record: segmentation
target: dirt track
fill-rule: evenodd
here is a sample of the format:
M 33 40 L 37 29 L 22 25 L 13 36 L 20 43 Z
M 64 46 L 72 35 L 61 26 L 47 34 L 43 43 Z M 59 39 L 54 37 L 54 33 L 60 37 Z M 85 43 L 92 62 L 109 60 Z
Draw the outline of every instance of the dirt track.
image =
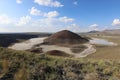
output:
M 86 49 L 80 53 L 79 54 L 75 54 L 76 59 L 77 58 L 82 57 L 86 57 L 88 55 L 96 52 L 96 49 L 92 46 L 94 45 L 88 44 L 83 44 L 88 48 Z

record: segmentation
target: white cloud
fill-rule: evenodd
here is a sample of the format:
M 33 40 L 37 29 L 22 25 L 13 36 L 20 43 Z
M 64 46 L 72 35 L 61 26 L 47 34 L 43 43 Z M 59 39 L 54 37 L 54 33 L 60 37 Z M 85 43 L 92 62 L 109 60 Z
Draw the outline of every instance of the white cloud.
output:
M 74 5 L 78 5 L 78 2 L 76 1 L 73 2 Z
M 65 27 L 69 25 L 71 22 L 67 21 L 67 22 L 62 21 L 58 18 L 51 18 L 45 17 L 47 18 L 43 18 L 32 22 L 32 25 L 35 29 L 35 27 L 39 27 L 38 31 L 39 30 L 42 31 L 46 31 L 46 33 L 48 29 L 51 33 L 52 32 L 61 30 L 66 29 Z M 75 27 L 76 26 L 77 27 L 77 25 L 73 25 L 75 24 L 71 25 Z M 77 30 L 78 30 L 79 29 L 77 29 Z M 74 31 L 75 31 L 75 30 L 74 29 Z
M 21 26 L 25 25 L 30 22 L 31 18 L 30 16 L 23 16 L 22 18 L 21 16 L 19 23 L 18 21 L 17 26 Z
M 120 26 L 120 20 L 118 19 L 114 19 L 112 25 L 115 26 Z
M 2 27 L 0 27 L 0 33 L 5 32 L 9 32 L 6 28 Z
M 13 18 L 8 16 L 8 15 L 3 14 L 1 15 L 0 16 L 0 25 L 5 26 L 22 26 L 27 24 L 27 22 L 28 24 L 31 19 L 31 17 L 29 16 L 25 16 L 21 17 L 19 21 L 18 22 L 17 18 Z
M 16 0 L 16 3 L 21 4 L 22 2 L 22 0 Z
M 75 32 L 81 32 L 80 26 L 76 24 L 72 24 L 68 26 L 64 29 L 69 30 Z
M 34 0 L 34 2 L 39 4 L 39 5 L 52 7 L 63 7 L 63 6 L 60 2 L 53 0 L 55 1 L 51 0 Z
M 31 23 L 32 27 L 37 28 L 36 30 L 38 31 L 42 31 L 45 32 L 43 31 L 48 32 L 54 32 L 65 29 L 65 27 L 69 25 L 71 22 L 71 20 L 68 19 L 70 19 L 72 18 L 67 18 L 68 20 L 66 21 L 61 21 L 61 19 L 59 18 L 53 17 L 49 18 L 51 17 L 47 17 L 45 18 L 41 18 L 43 19 L 36 20 Z M 75 24 L 71 25 L 75 27 L 76 26 L 77 28 L 77 25 L 73 25 Z M 78 31 L 78 28 L 77 29 Z M 74 29 L 74 31 L 75 31 L 75 30 Z
M 56 11 L 51 11 L 47 13 L 44 13 L 44 16 L 50 18 L 56 17 L 60 14 Z
M 54 17 L 56 16 L 52 17 L 54 16 L 50 17 L 45 17 L 38 19 L 34 20 L 29 16 L 25 16 L 18 18 L 13 18 L 6 15 L 0 15 L 0 26 L 3 26 L 1 27 L 0 28 L 0 32 L 53 32 L 65 29 L 65 27 L 73 23 L 70 22 L 74 20 L 74 19 L 66 17 L 67 18 L 59 17 Z M 71 26 L 75 27 L 76 25 L 75 24 L 71 25 Z
M 75 20 L 73 18 L 69 18 L 65 16 L 64 17 L 60 17 L 59 20 L 62 22 L 67 22 L 65 23 L 69 22 L 73 22 Z
M 42 15 L 42 12 L 34 7 L 33 6 L 30 10 L 30 14 L 32 15 L 39 16 L 37 15 Z
M 48 26 L 56 26 L 54 25 L 57 21 L 57 19 L 55 18 L 45 18 L 41 19 L 38 20 L 34 21 L 33 21 L 32 25 L 35 26 L 39 26 L 43 27 Z
M 0 15 L 0 24 L 9 24 L 13 22 L 13 20 L 11 18 L 4 14 Z
M 56 11 L 44 12 L 43 12 L 34 7 L 33 7 L 29 10 L 31 15 L 39 16 L 51 18 L 56 17 L 60 14 Z
M 60 30 L 62 27 L 60 26 L 64 23 L 59 22 L 56 18 L 43 18 L 45 19 L 40 19 L 32 22 L 31 26 L 35 28 L 37 28 L 36 31 L 43 32 L 52 32 Z
M 32 25 L 34 26 L 38 26 L 45 27 L 45 26 L 49 27 L 52 26 L 50 27 L 55 26 L 53 27 L 57 26 L 56 27 L 64 24 L 68 24 L 63 22 L 62 22 L 57 18 L 44 18 L 42 19 L 38 19 L 40 20 L 33 21 Z
M 92 24 L 94 25 L 90 25 L 89 28 L 92 30 L 99 30 L 98 27 L 100 27 L 96 24 Z

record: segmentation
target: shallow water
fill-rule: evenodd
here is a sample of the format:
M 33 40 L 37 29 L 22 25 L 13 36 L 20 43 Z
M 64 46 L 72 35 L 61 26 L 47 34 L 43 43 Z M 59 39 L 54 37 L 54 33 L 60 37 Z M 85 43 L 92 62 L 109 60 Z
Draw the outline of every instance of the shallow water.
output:
M 90 44 L 99 44 L 103 45 L 114 46 L 118 44 L 111 42 L 110 42 L 104 39 L 92 38 L 92 40 L 90 40 Z

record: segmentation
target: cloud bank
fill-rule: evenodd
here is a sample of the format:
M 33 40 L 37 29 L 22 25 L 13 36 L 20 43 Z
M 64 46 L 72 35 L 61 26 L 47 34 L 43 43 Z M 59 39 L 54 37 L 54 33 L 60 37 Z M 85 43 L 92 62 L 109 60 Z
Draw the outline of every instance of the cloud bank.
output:
M 34 2 L 42 6 L 55 7 L 63 7 L 65 5 L 63 5 L 58 1 L 53 0 L 55 1 L 52 0 L 34 0 Z
M 113 26 L 120 26 L 120 19 L 114 19 L 112 23 Z
M 21 4 L 22 2 L 22 0 L 16 0 L 16 3 Z

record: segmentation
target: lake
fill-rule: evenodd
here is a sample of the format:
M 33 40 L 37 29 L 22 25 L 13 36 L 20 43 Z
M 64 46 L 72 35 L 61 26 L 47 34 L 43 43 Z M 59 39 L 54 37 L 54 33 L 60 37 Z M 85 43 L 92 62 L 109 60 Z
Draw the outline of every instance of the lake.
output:
M 104 39 L 93 38 L 90 40 L 90 44 L 98 44 L 111 46 L 116 46 L 117 44 L 106 40 Z

